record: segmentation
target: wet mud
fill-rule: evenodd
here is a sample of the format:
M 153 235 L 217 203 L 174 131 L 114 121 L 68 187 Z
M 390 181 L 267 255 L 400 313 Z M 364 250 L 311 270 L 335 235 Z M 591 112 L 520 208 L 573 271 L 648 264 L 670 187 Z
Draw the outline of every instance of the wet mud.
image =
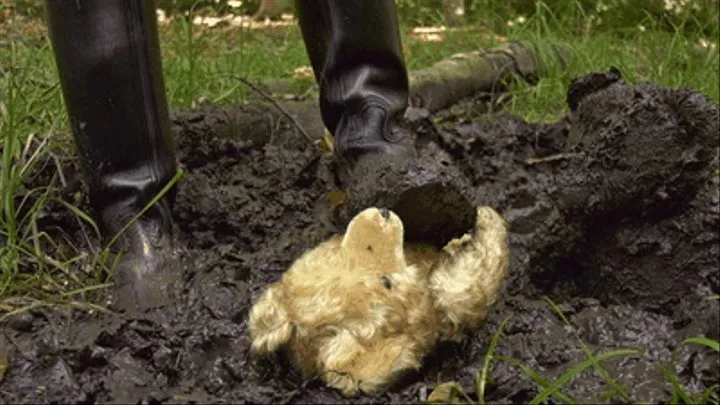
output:
M 270 107 L 250 105 L 219 109 L 210 107 L 174 114 L 179 156 L 185 172 L 174 211 L 186 266 L 178 303 L 149 313 L 107 315 L 82 311 L 37 309 L 15 317 L 3 326 L 3 342 L 9 367 L 0 385 L 0 398 L 7 403 L 126 403 L 251 402 L 416 403 L 424 400 L 439 382 L 458 381 L 473 398 L 475 375 L 481 368 L 493 333 L 508 318 L 496 355 L 512 357 L 551 380 L 587 359 L 582 344 L 597 354 L 620 348 L 640 348 L 644 354 L 607 360 L 602 366 L 628 392 L 629 398 L 601 398 L 611 387 L 592 369 L 572 379 L 561 391 L 580 402 L 667 402 L 672 388 L 659 367 L 674 358 L 677 376 L 690 393 L 698 393 L 720 381 L 720 359 L 717 353 L 698 345 L 679 345 L 692 335 L 720 339 L 719 301 L 704 298 L 720 292 L 720 196 L 717 170 L 720 126 L 719 106 L 691 90 L 672 90 L 649 84 L 628 85 L 613 71 L 580 77 L 568 88 L 569 115 L 553 124 L 530 123 L 505 113 L 461 119 L 447 111 L 432 116 L 413 109 L 406 115 L 418 149 L 428 165 L 449 165 L 467 185 L 462 192 L 472 203 L 492 205 L 510 221 L 512 264 L 504 293 L 481 329 L 457 343 L 443 343 L 428 357 L 422 370 L 389 392 L 347 400 L 316 380 L 303 380 L 283 358 L 263 362 L 249 356 L 248 309 L 268 283 L 275 282 L 297 256 L 335 232 L 326 194 L 335 188 L 331 157 L 324 155 Z M 485 401 L 527 403 L 539 389 L 516 365 L 495 360 Z M 62 225 L 69 234 L 80 233 L 67 214 L 48 214 L 47 227 Z M 315 122 L 311 136 L 322 136 L 314 108 L 298 108 L 299 122 Z M 566 325 L 544 297 L 555 303 L 572 326 Z

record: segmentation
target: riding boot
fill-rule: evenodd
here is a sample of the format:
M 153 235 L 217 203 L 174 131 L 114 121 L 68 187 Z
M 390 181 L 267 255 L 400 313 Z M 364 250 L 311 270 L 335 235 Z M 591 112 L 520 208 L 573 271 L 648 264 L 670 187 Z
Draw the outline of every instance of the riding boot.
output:
M 66 109 L 79 156 L 89 184 L 91 206 L 105 243 L 115 239 L 112 249 L 115 266 L 115 287 L 111 298 L 116 309 L 144 309 L 166 303 L 169 296 L 168 286 L 179 277 L 173 246 L 171 211 L 174 197 L 174 187 L 154 204 L 137 221 L 132 221 L 169 183 L 177 171 L 163 78 L 158 40 L 155 2 L 146 0 L 58 1 L 45 2 L 50 36 L 54 52 Z
M 404 113 L 408 102 L 408 77 L 402 52 L 395 3 L 391 0 L 368 0 L 364 1 L 342 0 L 297 0 L 296 5 L 300 25 L 306 47 L 320 91 L 320 110 L 324 124 L 334 137 L 335 150 L 345 172 L 349 173 L 363 157 L 370 155 L 389 155 L 414 156 L 414 150 L 402 131 L 398 129 L 396 119 Z
M 408 105 L 409 81 L 402 50 L 396 6 L 394 0 L 296 0 L 296 8 L 305 45 L 320 91 L 320 110 L 324 124 L 334 139 L 339 182 L 346 195 L 345 203 L 333 219 L 337 227 L 345 227 L 356 213 L 369 206 L 383 206 L 393 209 L 406 225 L 406 237 L 440 244 L 472 227 L 474 211 L 467 199 L 449 180 L 448 169 L 438 166 L 435 158 L 420 157 L 415 147 L 415 140 L 402 119 Z

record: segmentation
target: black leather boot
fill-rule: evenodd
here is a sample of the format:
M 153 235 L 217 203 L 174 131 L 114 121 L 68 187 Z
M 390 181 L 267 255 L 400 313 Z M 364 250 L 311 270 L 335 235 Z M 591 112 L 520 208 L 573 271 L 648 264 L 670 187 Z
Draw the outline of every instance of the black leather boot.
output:
M 440 245 L 472 228 L 475 211 L 468 199 L 470 187 L 458 169 L 448 165 L 443 151 L 416 151 L 414 138 L 404 124 L 403 115 L 408 105 L 409 81 L 402 50 L 396 6 L 393 0 L 296 0 L 296 8 L 305 44 L 320 90 L 320 108 L 324 124 L 334 137 L 340 187 L 346 192 L 345 203 L 332 219 L 336 226 L 344 228 L 356 213 L 369 206 L 390 207 L 404 222 L 407 239 L 433 243 Z
M 402 51 L 395 3 L 391 0 L 296 0 L 296 7 L 306 47 L 320 90 L 320 108 L 324 124 L 333 135 L 342 174 L 350 174 L 361 159 L 372 155 L 413 157 L 415 151 L 409 139 L 397 125 L 397 118 L 403 114 L 408 104 L 408 78 Z
M 103 236 L 108 242 L 167 185 L 177 171 L 170 129 L 158 40 L 155 2 L 147 0 L 85 0 L 61 1 L 49 0 L 45 2 L 50 36 L 54 51 L 65 103 L 72 131 L 90 188 L 90 201 Z M 173 253 L 171 209 L 174 195 L 171 191 L 121 234 L 112 248 L 117 255 L 113 302 L 116 309 L 147 308 L 165 303 L 168 297 L 167 287 L 178 277 L 179 269 Z

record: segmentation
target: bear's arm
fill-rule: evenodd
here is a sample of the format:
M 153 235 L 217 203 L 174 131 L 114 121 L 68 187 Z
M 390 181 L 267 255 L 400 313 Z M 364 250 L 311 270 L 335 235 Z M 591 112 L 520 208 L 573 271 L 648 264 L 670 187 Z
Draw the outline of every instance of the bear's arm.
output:
M 257 354 L 262 355 L 266 355 L 276 351 L 283 345 L 289 343 L 293 333 L 294 327 L 288 316 L 283 304 L 283 296 L 282 285 L 278 284 L 274 284 L 267 289 L 253 307 L 250 316 L 250 329 L 252 337 L 252 350 Z
M 474 329 L 486 316 L 489 309 L 495 302 L 509 267 L 508 235 L 505 220 L 496 212 L 488 207 L 478 207 L 476 225 L 472 236 L 466 235 L 449 243 L 444 250 L 447 254 L 434 268 L 430 278 L 430 287 L 434 295 L 435 306 L 444 314 L 443 327 L 443 338 L 453 340 L 459 338 L 459 332 L 463 329 Z

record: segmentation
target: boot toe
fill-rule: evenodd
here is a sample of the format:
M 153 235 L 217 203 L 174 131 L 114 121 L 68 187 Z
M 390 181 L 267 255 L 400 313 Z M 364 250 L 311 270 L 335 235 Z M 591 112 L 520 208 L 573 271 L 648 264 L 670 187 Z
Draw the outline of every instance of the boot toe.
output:
M 146 310 L 166 305 L 172 301 L 174 289 L 182 274 L 181 262 L 170 235 L 157 235 L 140 225 L 128 230 L 128 234 L 123 241 L 123 248 L 116 258 L 114 288 L 111 294 L 111 305 L 116 310 L 123 311 Z
M 387 207 L 399 216 L 405 226 L 405 237 L 407 241 L 430 243 L 441 247 L 453 238 L 466 232 L 473 227 L 475 212 L 471 199 L 471 188 L 469 183 L 449 157 L 439 156 L 445 152 L 438 150 L 427 150 L 418 154 L 418 158 L 410 158 L 404 155 L 370 155 L 362 157 L 353 168 L 351 174 L 345 181 L 345 202 L 334 218 L 335 225 L 342 230 L 359 211 L 371 206 Z
M 146 310 L 166 305 L 172 301 L 172 287 L 179 278 L 179 261 L 175 257 L 152 258 L 131 254 L 121 259 L 116 269 L 114 288 L 112 295 L 112 306 L 115 310 L 122 311 Z

